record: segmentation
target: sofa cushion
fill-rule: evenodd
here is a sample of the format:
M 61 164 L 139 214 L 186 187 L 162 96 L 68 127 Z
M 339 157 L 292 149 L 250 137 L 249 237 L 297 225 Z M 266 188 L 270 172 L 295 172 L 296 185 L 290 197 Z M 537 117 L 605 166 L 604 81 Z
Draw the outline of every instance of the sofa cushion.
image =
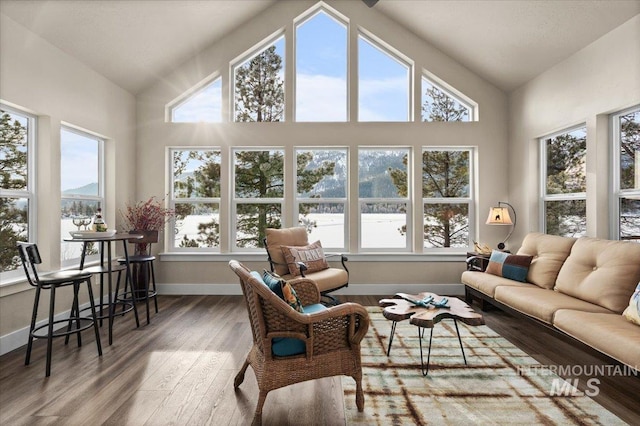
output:
M 555 288 L 559 292 L 599 305 L 619 314 L 628 306 L 629 299 L 640 279 L 640 244 L 632 242 L 605 240 L 583 237 L 576 241 L 571 250 L 571 254 L 566 260 L 559 272 Z
M 553 323 L 556 328 L 609 356 L 640 371 L 640 327 L 628 322 L 620 315 L 613 313 L 605 313 L 585 312 L 566 309 L 561 309 L 556 312 Z
M 268 228 L 266 230 L 266 237 L 268 244 L 268 252 L 272 261 L 276 263 L 275 268 L 275 272 L 282 276 L 290 273 L 283 253 L 281 247 L 282 245 L 297 246 L 304 246 L 308 244 L 308 235 L 305 227 L 293 227 L 284 229 Z
M 612 312 L 598 305 L 594 304 L 554 291 L 540 288 L 535 286 L 527 286 L 523 285 L 518 287 L 510 286 L 500 286 L 495 289 L 495 300 L 508 306 L 520 312 L 535 318 L 548 324 L 553 324 L 553 320 L 555 312 L 560 309 L 572 309 L 593 312 L 610 313 Z
M 569 255 L 572 247 L 577 239 L 538 233 L 529 233 L 524 239 L 521 247 L 516 254 L 521 255 L 529 255 L 533 257 L 527 276 L 527 281 L 540 287 L 550 289 L 554 287 L 557 276 L 565 260 Z
M 485 272 L 494 275 L 522 282 L 526 282 L 529 266 L 532 260 L 532 256 L 526 255 L 514 255 L 493 249 L 489 262 Z
M 343 268 L 329 268 L 323 270 L 307 274 L 305 276 L 316 283 L 318 289 L 321 293 L 330 290 L 343 286 L 348 283 L 349 275 Z M 282 275 L 282 278 L 288 281 L 295 278 L 299 278 L 290 274 Z
M 529 287 L 532 285 L 492 275 L 477 271 L 464 271 L 461 277 L 462 283 L 471 287 L 491 297 L 494 297 L 495 289 L 499 286 L 522 286 Z
M 635 324 L 640 325 L 640 282 L 639 282 L 634 293 L 631 298 L 629 304 L 623 313 L 623 316 L 628 320 Z
M 303 262 L 307 267 L 305 274 L 320 271 L 329 268 L 320 241 L 315 241 L 314 243 L 303 246 L 281 246 L 282 251 L 289 270 L 289 273 L 294 276 L 302 275 L 297 262 Z

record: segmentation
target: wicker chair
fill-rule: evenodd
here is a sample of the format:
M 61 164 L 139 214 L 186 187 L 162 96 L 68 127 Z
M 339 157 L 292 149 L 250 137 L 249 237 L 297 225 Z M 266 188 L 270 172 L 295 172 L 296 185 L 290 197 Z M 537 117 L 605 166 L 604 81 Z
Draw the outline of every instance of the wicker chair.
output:
M 356 382 L 356 404 L 359 411 L 364 410 L 364 397 L 361 383 L 362 375 L 360 352 L 360 343 L 368 330 L 369 318 L 365 308 L 355 303 L 347 303 L 323 309 L 317 313 L 304 314 L 297 312 L 275 294 L 262 282 L 251 274 L 245 266 L 233 259 L 228 264 L 239 277 L 247 308 L 253 337 L 253 345 L 242 368 L 235 377 L 234 386 L 237 389 L 243 381 L 246 370 L 249 365 L 253 368 L 259 386 L 259 396 L 252 425 L 261 425 L 262 410 L 268 391 L 309 380 L 339 375 L 352 376 Z M 320 303 L 320 293 L 314 282 L 307 278 L 300 278 L 289 281 L 304 306 Z M 289 338 L 300 339 L 305 343 L 306 353 L 283 357 L 272 355 L 272 342 L 273 338 Z

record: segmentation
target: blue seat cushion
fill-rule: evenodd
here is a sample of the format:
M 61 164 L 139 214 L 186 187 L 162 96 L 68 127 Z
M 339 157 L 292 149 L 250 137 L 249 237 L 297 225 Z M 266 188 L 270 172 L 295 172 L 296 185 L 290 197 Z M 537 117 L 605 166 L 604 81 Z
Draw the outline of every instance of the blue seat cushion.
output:
M 283 357 L 302 354 L 306 352 L 305 344 L 303 340 L 292 338 L 274 338 L 272 341 L 272 351 L 273 355 Z M 323 304 L 313 304 L 303 307 L 303 309 L 305 314 L 310 314 L 320 312 L 327 309 Z

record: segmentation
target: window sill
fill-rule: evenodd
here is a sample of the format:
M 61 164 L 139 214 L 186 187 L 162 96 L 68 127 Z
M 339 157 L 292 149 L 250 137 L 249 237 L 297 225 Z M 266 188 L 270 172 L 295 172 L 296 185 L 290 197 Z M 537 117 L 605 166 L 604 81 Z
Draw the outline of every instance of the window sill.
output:
M 350 262 L 450 262 L 464 262 L 466 258 L 466 250 L 462 252 L 432 253 L 365 253 L 354 254 L 344 253 Z M 233 259 L 246 262 L 261 261 L 266 261 L 267 257 L 265 253 L 201 253 L 190 252 L 172 253 L 166 252 L 159 255 L 160 260 L 164 262 L 227 262 Z

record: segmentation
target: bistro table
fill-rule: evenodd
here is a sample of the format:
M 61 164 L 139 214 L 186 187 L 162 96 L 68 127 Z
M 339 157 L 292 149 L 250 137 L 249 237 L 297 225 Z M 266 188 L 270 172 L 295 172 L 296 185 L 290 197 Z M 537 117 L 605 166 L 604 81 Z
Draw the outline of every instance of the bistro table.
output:
M 103 294 L 104 274 L 108 274 L 108 300 L 107 304 L 108 309 L 109 335 L 109 345 L 111 345 L 113 340 L 112 334 L 114 316 L 117 303 L 121 303 L 123 307 L 122 315 L 133 309 L 137 328 L 139 325 L 139 320 L 135 300 L 127 301 L 118 299 L 119 279 L 116 288 L 116 295 L 113 294 L 112 277 L 113 272 L 117 272 L 126 271 L 125 291 L 128 282 L 130 286 L 132 282 L 127 243 L 131 240 L 140 239 L 144 236 L 139 234 L 119 233 L 112 234 L 107 233 L 103 236 L 98 232 L 83 232 L 81 231 L 72 233 L 73 237 L 69 237 L 62 239 L 67 242 L 83 242 L 83 247 L 79 269 L 83 271 L 88 247 L 90 243 L 100 243 L 100 265 L 95 267 L 87 268 L 87 271 L 100 274 L 100 308 L 99 317 L 101 320 L 106 317 L 102 315 L 103 299 Z M 123 245 L 125 265 L 113 265 L 112 242 L 122 241 Z M 106 246 L 107 259 L 105 264 L 105 244 Z

